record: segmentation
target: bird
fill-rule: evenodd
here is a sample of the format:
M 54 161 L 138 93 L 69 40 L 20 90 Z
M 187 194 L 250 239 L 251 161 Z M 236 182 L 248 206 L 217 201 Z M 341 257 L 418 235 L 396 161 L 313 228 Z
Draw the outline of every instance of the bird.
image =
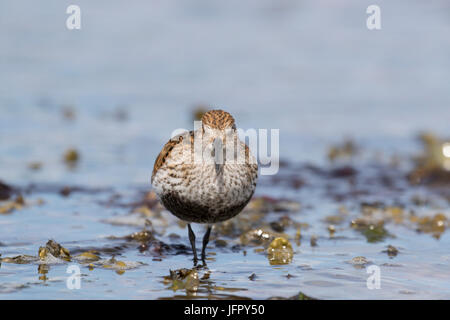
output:
M 193 254 L 194 265 L 197 265 L 198 259 L 195 242 L 195 235 L 191 227 L 192 223 L 207 224 L 207 229 L 203 238 L 201 254 L 202 263 L 206 266 L 206 249 L 212 228 L 215 223 L 225 221 L 234 217 L 241 212 L 251 199 L 255 191 L 258 175 L 258 165 L 247 144 L 239 139 L 234 118 L 228 112 L 218 109 L 205 112 L 201 118 L 201 126 L 191 131 L 180 134 L 170 139 L 164 146 L 155 161 L 151 178 L 151 183 L 157 196 L 165 208 L 178 218 L 187 222 L 188 234 Z

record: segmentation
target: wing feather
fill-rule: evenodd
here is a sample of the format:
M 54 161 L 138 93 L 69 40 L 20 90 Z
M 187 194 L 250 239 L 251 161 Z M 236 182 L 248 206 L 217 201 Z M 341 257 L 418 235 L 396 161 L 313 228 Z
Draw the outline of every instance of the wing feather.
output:
M 151 179 L 152 183 L 155 174 L 164 164 L 172 151 L 174 147 L 183 142 L 183 140 L 186 136 L 186 132 L 185 134 L 181 134 L 172 138 L 166 143 L 161 151 L 157 157 L 155 161 Z M 192 143 L 193 135 L 193 131 L 189 131 L 189 136 L 191 137 L 191 141 Z

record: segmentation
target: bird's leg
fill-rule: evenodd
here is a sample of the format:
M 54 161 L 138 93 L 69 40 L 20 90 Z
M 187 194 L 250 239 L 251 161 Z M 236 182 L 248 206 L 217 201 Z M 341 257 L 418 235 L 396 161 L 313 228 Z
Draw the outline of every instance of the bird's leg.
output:
M 206 260 L 205 262 L 206 257 L 205 250 L 206 252 L 206 247 L 209 241 L 210 233 L 211 233 L 212 225 L 208 225 L 207 231 L 206 232 L 203 238 L 203 243 L 201 255 L 202 255 L 202 261 L 206 266 Z
M 198 260 L 197 255 L 195 243 L 195 235 L 192 229 L 190 224 L 188 224 L 188 228 L 189 238 L 193 252 L 194 258 L 194 265 L 196 265 Z

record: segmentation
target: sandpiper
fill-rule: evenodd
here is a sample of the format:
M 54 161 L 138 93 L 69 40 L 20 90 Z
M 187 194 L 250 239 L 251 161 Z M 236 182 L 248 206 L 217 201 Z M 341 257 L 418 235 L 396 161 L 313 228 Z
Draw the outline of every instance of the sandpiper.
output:
M 207 224 L 207 230 L 203 238 L 203 244 L 201 254 L 202 261 L 205 265 L 205 252 L 213 224 L 230 219 L 240 213 L 250 200 L 254 192 L 256 186 L 258 167 L 255 157 L 251 153 L 247 145 L 239 139 L 234 119 L 229 113 L 222 110 L 213 110 L 206 112 L 202 117 L 199 129 L 176 136 L 167 142 L 156 159 L 151 179 L 152 186 L 165 208 L 177 217 L 187 222 L 189 238 L 193 252 L 195 266 L 198 262 L 195 242 L 195 235 L 191 227 L 191 223 L 198 223 Z

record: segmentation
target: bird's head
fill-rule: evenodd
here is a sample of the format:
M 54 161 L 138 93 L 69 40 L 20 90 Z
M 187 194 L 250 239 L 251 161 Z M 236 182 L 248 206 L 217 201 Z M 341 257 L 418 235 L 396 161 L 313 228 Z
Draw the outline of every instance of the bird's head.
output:
M 207 148 L 210 149 L 212 157 L 214 157 L 214 161 L 216 164 L 216 169 L 220 169 L 225 160 L 225 150 L 234 148 L 234 142 L 237 137 L 237 132 L 234 118 L 228 112 L 221 110 L 210 110 L 204 114 L 201 120 L 202 122 L 202 127 L 203 141 L 207 143 Z

